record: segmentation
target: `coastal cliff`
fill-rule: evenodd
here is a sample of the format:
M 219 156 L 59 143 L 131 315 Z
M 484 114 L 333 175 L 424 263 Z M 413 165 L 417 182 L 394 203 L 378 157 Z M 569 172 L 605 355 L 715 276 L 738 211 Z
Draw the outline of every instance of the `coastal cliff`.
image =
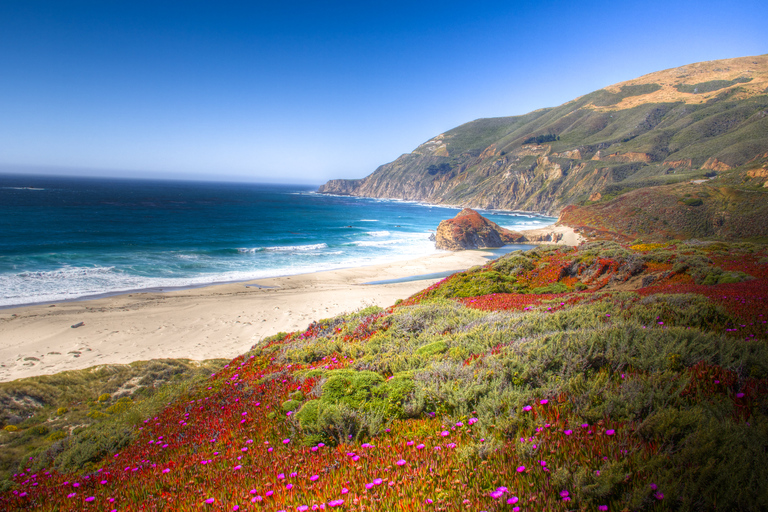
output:
M 662 187 L 717 177 L 739 183 L 742 177 L 757 188 L 768 191 L 755 164 L 768 150 L 768 55 L 699 63 L 650 74 L 591 93 L 557 107 L 538 110 L 521 116 L 480 119 L 465 124 L 437 136 L 390 163 L 380 166 L 370 176 L 355 180 L 333 180 L 320 187 L 320 193 L 413 200 L 477 208 L 528 210 L 557 216 L 569 204 L 584 207 L 609 201 L 635 190 Z

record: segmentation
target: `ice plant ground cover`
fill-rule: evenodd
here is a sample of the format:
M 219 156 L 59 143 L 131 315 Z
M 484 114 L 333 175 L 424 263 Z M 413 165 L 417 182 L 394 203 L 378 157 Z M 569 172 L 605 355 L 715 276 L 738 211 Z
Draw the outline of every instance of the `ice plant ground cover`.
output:
M 327 509 L 385 511 L 469 510 L 486 511 L 593 510 L 761 510 L 768 499 L 768 256 L 766 247 L 746 244 L 620 244 L 602 242 L 575 249 L 542 247 L 526 253 L 513 253 L 491 263 L 455 275 L 386 310 L 374 308 L 312 324 L 305 331 L 273 336 L 148 416 L 128 425 L 129 437 L 106 456 L 85 459 L 81 471 L 67 472 L 59 461 L 72 455 L 91 428 L 33 452 L 21 463 L 0 499 L 2 510 L 238 510 L 293 511 Z M 103 422 L 119 422 L 117 414 Z

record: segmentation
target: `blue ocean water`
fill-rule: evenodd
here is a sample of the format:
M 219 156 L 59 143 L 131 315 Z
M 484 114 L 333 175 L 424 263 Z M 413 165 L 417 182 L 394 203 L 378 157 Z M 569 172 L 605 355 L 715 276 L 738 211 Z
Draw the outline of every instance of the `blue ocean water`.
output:
M 127 291 L 184 287 L 287 275 L 386 262 L 437 253 L 429 237 L 441 220 L 455 216 L 458 209 L 391 200 L 318 195 L 312 186 L 106 179 L 40 176 L 0 175 L 0 306 L 68 300 Z M 523 229 L 548 225 L 556 219 L 533 214 L 480 211 L 504 227 Z

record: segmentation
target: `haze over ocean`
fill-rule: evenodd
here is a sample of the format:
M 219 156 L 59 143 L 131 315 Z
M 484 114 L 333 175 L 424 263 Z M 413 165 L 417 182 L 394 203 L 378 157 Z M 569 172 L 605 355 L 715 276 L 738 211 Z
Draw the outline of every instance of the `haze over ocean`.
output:
M 429 236 L 441 220 L 452 217 L 460 210 L 398 201 L 318 195 L 309 186 L 0 175 L 0 306 L 56 301 L 124 291 L 191 286 L 303 273 L 413 258 L 437 252 Z M 529 229 L 553 223 L 553 218 L 533 215 L 482 211 L 500 225 L 514 229 Z

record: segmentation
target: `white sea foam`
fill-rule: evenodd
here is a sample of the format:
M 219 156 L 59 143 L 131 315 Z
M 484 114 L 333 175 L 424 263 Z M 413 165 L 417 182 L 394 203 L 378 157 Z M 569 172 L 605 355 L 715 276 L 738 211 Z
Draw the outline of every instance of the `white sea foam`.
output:
M 329 246 L 325 243 L 321 243 L 319 244 L 300 245 L 288 246 L 278 246 L 268 247 L 265 249 L 269 251 L 284 252 L 307 251 L 313 251 L 323 249 Z
M 391 233 L 389 231 L 383 230 L 381 231 L 372 231 L 366 232 L 366 235 L 374 237 L 382 237 L 389 236 Z
M 400 244 L 404 242 L 403 240 L 388 240 L 386 241 L 356 241 L 352 244 L 361 247 L 376 247 L 394 245 Z
M 265 268 L 204 273 L 185 277 L 152 277 L 132 274 L 113 267 L 68 267 L 53 271 L 25 272 L 14 274 L 0 274 L 0 307 L 16 306 L 26 304 L 56 302 L 114 294 L 151 290 L 166 291 L 170 289 L 203 286 L 218 283 L 239 282 L 272 277 L 311 273 L 329 270 L 385 263 L 405 258 L 417 258 L 437 253 L 434 244 L 415 239 L 399 241 L 379 241 L 370 243 L 384 243 L 392 247 L 384 252 L 376 251 L 367 251 L 356 256 L 343 258 L 315 259 L 310 263 L 293 259 L 282 259 Z M 333 251 L 325 254 L 341 255 L 346 251 Z
M 376 219 L 360 219 L 359 222 L 380 222 Z
M 238 248 L 237 251 L 241 253 L 256 253 L 265 251 L 280 252 L 295 252 L 314 251 L 324 249 L 329 246 L 325 243 L 318 244 L 299 245 L 283 246 L 260 247 L 252 248 Z

